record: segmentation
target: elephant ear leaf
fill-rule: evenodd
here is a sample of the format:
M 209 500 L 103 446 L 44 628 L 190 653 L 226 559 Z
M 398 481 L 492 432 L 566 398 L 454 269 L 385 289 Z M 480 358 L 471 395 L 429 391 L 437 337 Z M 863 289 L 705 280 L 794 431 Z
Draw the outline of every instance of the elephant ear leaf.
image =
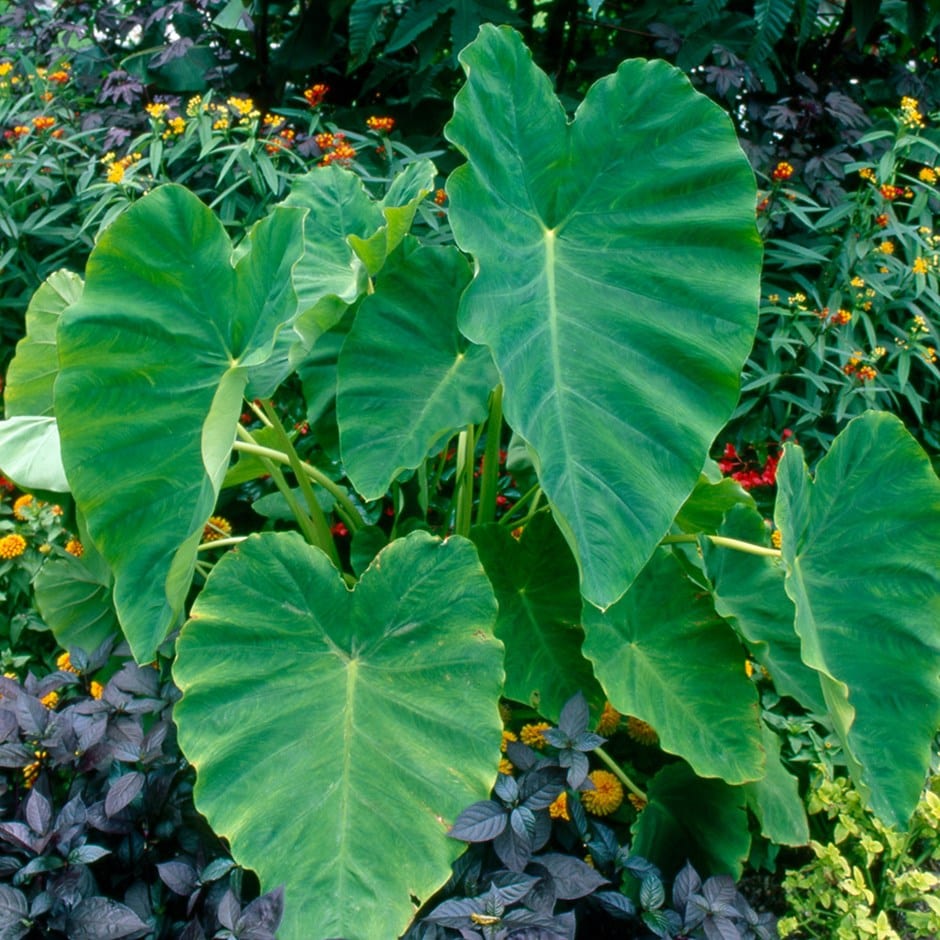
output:
M 579 564 L 582 593 L 588 602 L 604 609 L 619 600 L 644 566 L 699 478 L 704 454 L 737 403 L 740 373 L 756 331 L 761 249 L 754 222 L 754 179 L 727 116 L 667 63 L 630 60 L 591 87 L 572 122 L 516 32 L 487 25 L 459 57 L 468 76 L 445 134 L 469 160 L 449 178 L 450 218 L 458 245 L 475 256 L 479 272 L 463 297 L 460 328 L 471 341 L 490 346 L 504 386 L 504 410 L 510 424 L 532 447 L 541 484 Z
M 871 411 L 847 424 L 811 478 L 799 447 L 788 444 L 778 469 L 777 525 L 782 534 L 782 551 L 787 571 L 785 586 L 796 607 L 795 624 L 805 662 L 819 673 L 829 711 L 848 758 L 853 778 L 884 822 L 905 828 L 922 790 L 940 714 L 940 483 L 926 454 L 895 416 Z
M 114 602 L 119 619 L 136 659 L 146 662 L 179 619 L 205 522 L 211 512 L 228 463 L 243 395 L 252 370 L 262 366 L 280 329 L 293 318 L 297 307 L 290 271 L 303 252 L 302 210 L 279 208 L 255 226 L 240 247 L 237 263 L 222 224 L 199 199 L 180 186 L 170 185 L 154 190 L 117 219 L 100 239 L 89 259 L 83 296 L 62 314 L 57 337 L 60 367 L 53 393 L 66 475 L 93 542 L 114 574 Z
M 198 769 L 195 798 L 216 832 L 228 838 L 237 860 L 257 872 L 265 888 L 285 885 L 285 916 L 278 935 L 282 940 L 398 937 L 414 915 L 413 898 L 424 900 L 446 881 L 461 845 L 445 835 L 463 808 L 486 796 L 496 777 L 501 729 L 497 703 L 502 681 L 502 648 L 492 635 L 497 603 L 471 543 L 457 536 L 443 542 L 417 531 L 382 549 L 351 592 L 323 552 L 306 544 L 296 532 L 253 535 L 216 565 L 180 634 L 174 676 L 184 695 L 174 711 L 184 752 Z M 272 605 L 271 584 L 278 585 L 279 601 Z

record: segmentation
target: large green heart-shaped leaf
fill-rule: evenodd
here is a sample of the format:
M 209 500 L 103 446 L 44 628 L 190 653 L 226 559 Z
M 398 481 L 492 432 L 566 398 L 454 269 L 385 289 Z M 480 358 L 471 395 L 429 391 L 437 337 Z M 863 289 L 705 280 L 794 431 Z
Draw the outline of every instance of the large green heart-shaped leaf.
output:
M 733 784 L 759 779 L 765 774 L 757 696 L 744 671 L 744 652 L 729 626 L 718 617 L 707 594 L 685 576 L 677 559 L 663 548 L 652 559 L 623 599 L 604 613 L 587 604 L 582 612 L 585 632 L 584 654 L 594 662 L 594 670 L 615 709 L 648 722 L 658 733 L 662 749 L 684 757 L 701 777 L 719 777 Z
M 799 637 L 794 626 L 796 611 L 784 588 L 784 570 L 780 560 L 718 546 L 703 539 L 702 550 L 706 572 L 713 586 L 713 599 L 717 612 L 732 624 L 754 657 L 768 672 L 778 692 L 790 696 L 816 714 L 824 715 L 828 712 L 820 686 L 818 673 L 803 662 Z M 761 516 L 752 506 L 733 506 L 719 530 L 720 535 L 769 548 L 768 532 Z
M 496 635 L 505 645 L 505 697 L 530 705 L 554 722 L 567 701 L 580 691 L 600 711 L 605 697 L 594 676 L 592 666 L 581 653 L 584 634 L 580 625 L 581 609 L 577 568 L 569 548 L 548 514 L 533 517 L 518 542 L 503 525 L 493 524 L 473 528 L 471 535 L 494 589 L 499 606 Z
M 67 477 L 91 537 L 115 575 L 114 600 L 121 624 L 137 660 L 146 661 L 180 617 L 205 521 L 211 513 L 227 465 L 249 373 L 269 357 L 279 331 L 296 313 L 296 299 L 291 286 L 291 268 L 302 254 L 302 211 L 280 208 L 253 228 L 234 265 L 232 245 L 219 220 L 192 193 L 172 184 L 155 190 L 118 218 L 102 236 L 89 259 L 83 296 L 63 313 L 58 332 L 60 372 L 55 384 L 55 404 Z
M 497 603 L 471 543 L 458 537 L 442 542 L 420 531 L 382 550 L 351 593 L 325 555 L 291 532 L 253 536 L 218 562 L 180 635 L 174 675 L 184 695 L 175 712 L 183 751 L 197 768 L 196 803 L 217 832 L 229 839 L 237 860 L 258 872 L 266 889 L 285 884 L 286 907 L 281 940 L 311 940 L 341 936 L 350 940 L 383 940 L 400 935 L 415 911 L 409 896 L 424 899 L 446 880 L 460 845 L 445 836 L 451 823 L 467 804 L 485 797 L 495 777 L 501 728 L 497 706 L 502 677 L 500 644 L 492 637 Z
M 341 352 L 338 369 L 337 412 L 344 465 L 356 489 L 368 500 L 381 498 L 400 471 L 415 469 L 442 440 L 459 428 L 486 419 L 488 395 L 498 380 L 487 348 L 468 344 L 457 329 L 457 312 L 460 296 L 470 279 L 470 265 L 455 248 L 420 247 L 416 241 L 407 241 L 379 277 L 374 293 L 364 299 Z
M 5 416 L 51 416 L 53 412 L 53 387 L 58 368 L 56 345 L 56 332 L 60 316 L 65 308 L 78 300 L 81 295 L 83 283 L 78 275 L 64 269 L 55 272 L 44 281 L 33 295 L 27 308 L 25 321 L 26 335 L 18 342 L 15 355 L 8 368 L 4 390 Z
M 651 555 L 697 480 L 708 448 L 737 402 L 739 377 L 756 329 L 761 249 L 754 223 L 754 181 L 727 116 L 667 63 L 631 60 L 590 88 L 572 123 L 516 32 L 484 25 L 477 40 L 459 55 L 468 77 L 445 133 L 470 161 L 449 178 L 450 218 L 458 244 L 475 255 L 480 270 L 464 297 L 460 325 L 470 340 L 491 346 L 504 386 L 505 416 L 536 452 L 539 478 L 579 562 L 584 598 L 603 609 L 622 596 Z
M 779 466 L 776 522 L 782 533 L 782 550 L 787 570 L 786 589 L 796 607 L 796 629 L 801 639 L 803 660 L 819 672 L 831 716 L 849 759 L 853 778 L 881 819 L 904 829 L 918 800 L 929 764 L 932 741 L 940 723 L 940 483 L 927 456 L 896 416 L 870 412 L 850 422 L 836 440 L 811 479 L 799 447 L 787 445 Z

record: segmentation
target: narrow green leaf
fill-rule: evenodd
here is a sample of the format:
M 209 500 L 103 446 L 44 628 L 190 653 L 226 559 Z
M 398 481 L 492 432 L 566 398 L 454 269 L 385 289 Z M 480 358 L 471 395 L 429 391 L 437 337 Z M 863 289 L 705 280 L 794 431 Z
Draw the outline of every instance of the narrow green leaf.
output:
M 265 889 L 285 885 L 285 918 L 277 935 L 284 940 L 319 940 L 331 937 L 370 940 L 401 935 L 415 911 L 409 896 L 425 899 L 446 880 L 461 845 L 446 834 L 465 806 L 485 797 L 496 776 L 501 726 L 496 705 L 501 686 L 501 646 L 492 636 L 497 603 L 471 543 L 458 537 L 442 542 L 420 531 L 383 549 L 350 593 L 326 556 L 293 533 L 255 535 L 217 563 L 181 634 L 173 675 L 184 694 L 175 711 L 182 749 L 197 768 L 196 801 L 216 831 L 229 839 L 236 860 L 258 872 Z
M 924 452 L 896 416 L 870 411 L 846 425 L 811 479 L 800 448 L 789 444 L 779 465 L 776 515 L 787 572 L 786 589 L 796 607 L 796 629 L 801 638 L 803 660 L 819 672 L 829 711 L 848 757 L 853 778 L 883 821 L 904 829 L 921 793 L 940 716 L 940 482 Z
M 579 564 L 583 595 L 603 609 L 622 596 L 653 552 L 698 479 L 707 449 L 737 403 L 739 375 L 756 330 L 761 247 L 754 225 L 754 180 L 726 115 L 667 63 L 632 60 L 591 87 L 572 123 L 516 32 L 484 25 L 477 40 L 460 54 L 468 77 L 445 133 L 469 160 L 449 177 L 450 217 L 458 244 L 476 257 L 479 270 L 463 299 L 460 328 L 472 341 L 490 346 L 504 386 L 505 417 L 536 453 L 539 478 Z

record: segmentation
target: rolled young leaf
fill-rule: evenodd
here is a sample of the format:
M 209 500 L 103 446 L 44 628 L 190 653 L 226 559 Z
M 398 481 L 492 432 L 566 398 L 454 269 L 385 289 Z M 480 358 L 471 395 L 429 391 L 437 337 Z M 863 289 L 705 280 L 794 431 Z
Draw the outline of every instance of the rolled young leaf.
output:
M 620 598 L 645 564 L 698 479 L 708 448 L 737 402 L 740 372 L 756 331 L 761 249 L 754 222 L 755 184 L 728 117 L 667 63 L 630 60 L 591 87 L 572 122 L 516 32 L 484 25 L 477 40 L 459 54 L 467 79 L 445 133 L 469 160 L 449 178 L 450 218 L 458 244 L 476 257 L 479 272 L 464 295 L 459 327 L 471 341 L 490 346 L 503 383 L 505 417 L 532 447 L 541 484 L 580 566 L 582 592 L 587 601 L 604 609 Z

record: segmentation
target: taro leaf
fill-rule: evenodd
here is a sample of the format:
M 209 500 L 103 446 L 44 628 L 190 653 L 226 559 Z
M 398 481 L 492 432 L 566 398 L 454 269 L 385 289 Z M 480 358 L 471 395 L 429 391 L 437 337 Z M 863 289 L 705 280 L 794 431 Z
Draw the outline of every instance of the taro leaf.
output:
M 645 858 L 654 858 L 667 875 L 677 872 L 688 860 L 700 872 L 727 873 L 738 879 L 749 851 L 750 839 L 747 814 L 744 807 L 744 794 L 741 788 L 731 787 L 720 780 L 698 778 L 685 763 L 675 763 L 662 768 L 650 781 L 647 793 L 649 803 L 640 814 L 632 829 L 634 837 L 631 851 Z
M 604 695 L 597 683 L 591 665 L 582 654 L 581 604 L 577 568 L 569 548 L 549 515 L 543 513 L 530 521 L 518 542 L 502 525 L 493 524 L 472 529 L 471 534 L 500 604 L 495 634 L 504 643 L 506 679 L 503 696 L 533 707 L 550 720 L 556 720 L 566 701 L 581 690 L 597 709 L 603 705 Z
M 802 846 L 809 842 L 809 831 L 807 818 L 797 779 L 785 769 L 780 757 L 780 739 L 770 728 L 762 724 L 762 734 L 767 760 L 767 773 L 763 779 L 744 785 L 748 805 L 759 821 L 763 835 L 777 845 Z
M 23 415 L 9 418 L 0 423 L 0 466 L 5 474 L 23 490 L 44 490 L 62 493 L 70 491 L 62 463 L 59 431 L 55 418 L 48 416 L 35 416 Z
M 396 176 L 381 203 L 385 224 L 368 239 L 362 239 L 352 233 L 348 238 L 349 244 L 366 266 L 369 274 L 373 276 L 381 270 L 387 258 L 402 243 L 410 228 L 419 204 L 433 188 L 436 169 L 429 160 L 420 160 L 409 164 Z
M 368 500 L 380 499 L 400 472 L 415 468 L 456 429 L 486 418 L 488 394 L 498 381 L 487 348 L 468 344 L 457 329 L 457 308 L 461 294 L 470 279 L 469 262 L 453 247 L 421 247 L 411 238 L 401 247 L 376 283 L 375 292 L 363 300 L 338 360 L 337 414 L 344 465 L 357 491 Z
M 584 606 L 585 655 L 595 663 L 595 671 L 613 706 L 654 726 L 664 750 L 685 757 L 700 776 L 719 777 L 734 784 L 762 778 L 764 771 L 757 693 L 743 671 L 744 654 L 730 627 L 715 614 L 710 598 L 684 575 L 676 558 L 664 548 L 655 555 L 626 596 L 606 613 Z
M 86 519 L 90 535 L 115 575 L 115 608 L 136 659 L 147 662 L 170 629 L 176 625 L 191 580 L 197 546 L 226 469 L 250 369 L 269 357 L 277 333 L 297 309 L 289 272 L 300 255 L 302 212 L 279 208 L 252 229 L 233 268 L 231 243 L 218 219 L 196 197 L 180 186 L 166 185 L 140 200 L 108 228 L 89 257 L 84 295 L 62 315 L 58 336 L 61 369 L 54 388 L 63 459 L 77 504 Z
M 486 796 L 495 778 L 501 726 L 496 705 L 501 685 L 501 647 L 492 635 L 497 603 L 470 541 L 457 537 L 442 542 L 421 531 L 386 546 L 350 593 L 326 556 L 293 533 L 253 535 L 216 564 L 179 638 L 174 676 L 184 695 L 174 711 L 184 752 L 197 768 L 196 801 L 215 831 L 229 839 L 237 861 L 257 872 L 265 888 L 284 884 L 286 903 L 281 940 L 304 940 L 342 936 L 352 940 L 400 935 L 414 913 L 409 895 L 424 899 L 446 880 L 461 845 L 445 834 L 465 806 Z
M 130 940 L 147 936 L 152 930 L 133 910 L 125 905 L 103 897 L 90 897 L 82 900 L 68 914 L 66 929 L 69 940 Z
M 778 692 L 791 697 L 816 714 L 825 715 L 827 711 L 817 673 L 806 665 L 801 658 L 800 641 L 794 627 L 795 609 L 784 587 L 784 569 L 780 562 L 771 558 L 714 545 L 707 540 L 702 540 L 702 550 L 706 573 L 712 583 L 715 608 L 737 631 L 751 654 L 768 672 Z M 768 532 L 760 514 L 753 507 L 737 506 L 731 509 L 719 531 L 721 535 L 769 548 Z
M 309 210 L 304 223 L 305 255 L 294 271 L 294 281 L 300 313 L 299 323 L 312 318 L 324 332 L 336 321 L 334 314 L 345 308 L 325 305 L 320 312 L 333 311 L 327 321 L 321 322 L 312 312 L 328 297 L 336 297 L 345 304 L 349 304 L 365 291 L 368 280 L 367 270 L 346 240 L 351 236 L 369 237 L 382 227 L 385 221 L 380 208 L 367 193 L 360 177 L 351 171 L 334 164 L 319 168 L 294 180 L 291 192 L 282 204 Z
M 604 609 L 620 598 L 645 564 L 698 480 L 707 449 L 737 403 L 739 375 L 756 330 L 761 250 L 753 218 L 754 180 L 727 116 L 667 63 L 630 60 L 591 87 L 571 124 L 546 75 L 537 69 L 517 32 L 485 24 L 477 40 L 459 55 L 469 79 L 457 97 L 447 136 L 469 159 L 449 178 L 450 218 L 458 245 L 475 256 L 479 272 L 463 298 L 459 327 L 472 341 L 490 346 L 504 385 L 504 408 L 509 424 L 526 439 L 535 454 L 539 479 L 579 563 L 584 599 Z
M 56 348 L 56 330 L 62 311 L 80 298 L 83 282 L 78 275 L 63 269 L 55 272 L 42 283 L 30 300 L 25 319 L 26 336 L 17 343 L 15 355 L 8 368 L 4 390 L 5 415 L 9 417 L 22 415 L 49 416 L 53 415 L 53 386 L 58 367 Z
M 786 589 L 796 606 L 796 629 L 801 638 L 804 661 L 819 672 L 830 715 L 845 750 L 853 779 L 881 820 L 904 830 L 919 797 L 930 761 L 932 742 L 940 720 L 940 482 L 924 452 L 895 415 L 869 412 L 851 421 L 837 437 L 811 479 L 799 448 L 788 444 L 779 466 L 776 515 L 787 572 Z
M 34 584 L 36 603 L 44 622 L 49 626 L 59 645 L 64 649 L 79 647 L 87 652 L 95 650 L 108 638 L 119 633 L 120 629 L 111 598 L 112 577 L 107 565 L 88 538 L 82 541 L 84 549 L 81 559 L 70 555 L 48 559 L 35 577 Z

